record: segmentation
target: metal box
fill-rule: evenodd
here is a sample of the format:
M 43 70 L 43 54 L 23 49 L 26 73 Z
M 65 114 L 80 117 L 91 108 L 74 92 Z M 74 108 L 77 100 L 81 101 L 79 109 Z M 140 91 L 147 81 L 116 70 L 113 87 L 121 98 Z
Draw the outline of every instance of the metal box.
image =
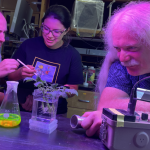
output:
M 132 121 L 125 121 L 124 118 L 125 120 L 125 115 L 121 113 L 120 112 L 115 114 L 113 111 L 111 116 L 107 114 L 111 113 L 106 110 L 104 111 L 106 112 L 105 114 L 103 110 L 102 119 L 102 124 L 100 128 L 100 138 L 105 146 L 111 150 L 149 150 L 150 148 L 150 124 L 149 120 L 145 120 L 145 121 L 140 119 L 141 116 L 137 114 L 135 116 L 135 122 L 134 120 L 134 116 L 130 117 L 126 117 L 127 119 L 128 120 L 132 119 L 130 120 Z M 117 110 L 113 109 L 117 112 L 119 111 Z

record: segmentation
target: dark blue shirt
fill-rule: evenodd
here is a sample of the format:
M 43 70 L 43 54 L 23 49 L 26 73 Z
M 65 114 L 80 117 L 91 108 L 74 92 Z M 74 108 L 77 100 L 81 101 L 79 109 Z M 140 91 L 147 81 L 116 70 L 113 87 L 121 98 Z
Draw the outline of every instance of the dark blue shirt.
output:
M 16 52 L 13 57 L 15 59 L 20 59 L 24 64 L 29 65 L 33 65 L 36 69 L 41 71 L 42 75 L 42 79 L 52 83 L 57 83 L 61 85 L 70 84 L 75 85 L 82 84 L 83 82 L 82 64 L 80 55 L 78 51 L 70 45 L 66 45 L 65 43 L 60 47 L 57 49 L 51 49 L 49 48 L 45 45 L 43 37 L 39 37 L 30 39 L 24 41 Z M 26 101 L 26 97 L 27 95 L 31 95 L 34 89 L 34 87 L 33 83 L 27 82 L 20 81 L 18 87 L 18 98 L 20 103 L 24 103 Z M 67 103 L 66 99 L 62 98 L 59 98 L 58 107 L 57 113 L 66 113 L 67 111 Z M 22 66 L 21 64 L 20 67 Z
M 150 76 L 150 73 L 138 76 L 131 76 L 127 71 L 126 67 L 122 66 L 120 62 L 121 61 L 115 61 L 111 66 L 109 70 L 109 71 L 106 87 L 113 87 L 121 90 L 125 92 L 130 96 L 131 90 L 136 82 L 146 77 Z M 139 83 L 137 86 L 138 87 L 146 89 L 150 89 L 150 79 L 146 79 L 148 80 L 145 80 Z

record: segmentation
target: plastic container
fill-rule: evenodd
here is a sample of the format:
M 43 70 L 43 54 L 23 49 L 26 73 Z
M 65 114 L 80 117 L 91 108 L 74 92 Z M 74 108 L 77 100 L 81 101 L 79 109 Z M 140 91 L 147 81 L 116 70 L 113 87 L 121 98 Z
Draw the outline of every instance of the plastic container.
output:
M 93 85 L 94 84 L 95 74 L 95 70 L 94 66 L 89 66 L 88 71 L 87 83 L 90 83 L 88 84 Z
M 82 37 L 91 37 L 95 36 L 98 27 L 99 30 L 97 31 L 101 31 L 103 22 L 104 6 L 105 3 L 103 1 L 99 0 L 75 0 L 73 10 L 72 19 L 72 23 L 71 28 L 77 29 L 76 30 L 77 34 Z M 82 32 L 84 31 L 83 29 L 87 30 L 85 31 L 91 31 L 89 32 Z
M 83 77 L 84 83 L 86 78 L 86 73 L 88 70 L 87 66 L 84 65 L 83 68 Z
M 44 133 L 49 134 L 51 133 L 57 128 L 58 124 L 57 125 L 58 120 L 56 119 L 51 122 L 52 123 L 47 123 L 39 121 L 38 121 L 31 119 L 29 121 L 29 127 L 30 129 L 35 131 Z
M 47 99 L 45 99 L 41 94 L 39 97 L 35 94 L 37 90 L 35 90 L 33 96 L 33 100 L 32 115 L 30 120 L 29 121 L 29 128 L 32 130 L 48 134 L 52 133 L 57 127 L 57 122 L 56 115 L 58 102 L 59 96 L 53 97 L 54 98 L 50 97 L 48 99 L 48 94 L 46 97 Z

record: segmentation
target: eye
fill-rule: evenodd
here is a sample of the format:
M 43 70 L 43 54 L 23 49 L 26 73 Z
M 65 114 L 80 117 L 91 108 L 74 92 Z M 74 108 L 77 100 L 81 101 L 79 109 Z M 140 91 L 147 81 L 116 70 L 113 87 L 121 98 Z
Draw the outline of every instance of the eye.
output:
M 129 47 L 128 46 L 127 50 L 132 51 L 137 51 L 137 47 L 131 47 L 133 46 Z
M 60 33 L 62 31 L 56 30 L 52 30 L 56 33 Z
M 7 31 L 0 31 L 0 33 L 6 34 Z
M 114 47 L 119 53 L 121 51 L 119 47 Z

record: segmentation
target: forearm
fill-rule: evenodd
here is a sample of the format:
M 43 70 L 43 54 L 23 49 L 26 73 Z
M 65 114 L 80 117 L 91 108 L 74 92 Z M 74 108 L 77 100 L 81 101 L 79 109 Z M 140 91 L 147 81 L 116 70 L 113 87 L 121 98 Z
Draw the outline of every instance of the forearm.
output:
M 111 99 L 109 100 L 101 99 L 98 106 L 97 110 L 102 110 L 104 108 L 111 108 L 122 109 L 127 110 L 129 101 L 129 98 L 123 98 L 121 99 Z
M 63 86 L 67 86 L 71 89 L 75 89 L 77 92 L 78 88 L 78 85 L 74 85 L 66 84 Z
M 0 92 L 0 104 L 1 104 L 4 98 L 4 93 Z
M 104 100 L 101 100 L 101 101 L 98 106 L 97 110 L 101 110 L 100 111 L 104 108 L 111 108 L 122 109 L 127 110 L 129 101 L 129 98 L 124 98 L 120 99 L 110 99 L 109 102 Z M 149 102 L 145 102 L 138 100 L 137 101 L 135 111 L 140 111 L 150 113 L 150 104 Z
M 22 68 L 19 68 L 19 69 L 13 72 L 8 75 L 8 79 L 12 81 L 17 81 L 22 79 L 22 78 L 20 70 Z

